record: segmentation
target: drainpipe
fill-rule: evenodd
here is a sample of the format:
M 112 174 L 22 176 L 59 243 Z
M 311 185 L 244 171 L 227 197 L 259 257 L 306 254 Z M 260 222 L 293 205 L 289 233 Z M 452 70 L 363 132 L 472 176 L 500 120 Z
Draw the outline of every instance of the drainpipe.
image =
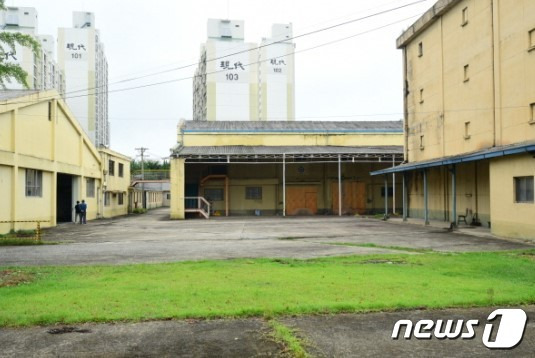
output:
M 429 225 L 428 205 L 428 190 L 427 175 L 427 171 L 425 168 L 423 171 L 424 191 L 424 219 L 425 225 Z
M 395 172 L 392 173 L 393 189 L 393 202 L 392 211 L 395 216 L 396 208 L 396 187 Z M 395 155 L 392 155 L 392 167 L 395 167 Z
M 388 218 L 388 176 L 389 175 L 385 174 L 384 179 L 384 201 L 385 207 L 384 220 L 387 220 Z
M 402 186 L 403 214 L 403 221 L 407 221 L 407 210 L 408 212 L 407 203 L 407 186 L 406 172 L 403 172 L 402 175 Z
M 403 97 L 404 117 L 404 161 L 407 162 L 408 160 L 408 140 L 409 130 L 408 119 L 409 121 L 408 114 L 408 110 L 407 99 L 409 92 L 409 86 L 407 78 L 407 51 L 406 47 L 403 47 L 403 69 L 404 91 Z
M 285 155 L 283 152 L 283 217 L 287 216 L 286 215 L 286 168 Z
M 342 197 L 341 170 L 341 157 L 339 153 L 338 158 L 338 190 L 339 212 L 339 216 L 342 216 Z
M 451 169 L 452 183 L 452 220 L 450 220 L 452 228 L 458 227 L 457 226 L 457 211 L 456 190 L 456 168 L 455 164 L 453 164 Z

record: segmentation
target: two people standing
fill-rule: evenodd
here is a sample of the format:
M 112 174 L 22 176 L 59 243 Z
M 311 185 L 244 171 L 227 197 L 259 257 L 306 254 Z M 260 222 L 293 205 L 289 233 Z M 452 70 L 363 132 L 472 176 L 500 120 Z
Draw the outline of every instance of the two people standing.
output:
M 75 207 L 75 223 L 78 222 L 78 217 L 79 219 L 80 224 L 86 224 L 86 219 L 87 205 L 83 199 L 81 202 L 77 201 Z

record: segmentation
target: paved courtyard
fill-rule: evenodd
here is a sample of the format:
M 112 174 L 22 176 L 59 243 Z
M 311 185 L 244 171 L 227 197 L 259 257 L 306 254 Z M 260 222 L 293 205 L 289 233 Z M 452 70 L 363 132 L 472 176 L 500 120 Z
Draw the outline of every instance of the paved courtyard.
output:
M 448 231 L 441 228 L 397 223 L 358 217 L 239 217 L 181 220 L 168 220 L 168 209 L 156 209 L 142 215 L 125 217 L 108 220 L 95 220 L 86 225 L 62 224 L 55 228 L 44 230 L 44 240 L 61 243 L 57 245 L 9 247 L 0 247 L 0 265 L 72 265 L 165 262 L 189 260 L 267 257 L 278 258 L 308 258 L 341 255 L 401 252 L 386 248 L 350 246 L 340 244 L 362 244 L 371 243 L 385 247 L 392 246 L 445 251 L 492 251 L 535 247 L 533 244 L 494 238 L 489 235 L 483 237 Z

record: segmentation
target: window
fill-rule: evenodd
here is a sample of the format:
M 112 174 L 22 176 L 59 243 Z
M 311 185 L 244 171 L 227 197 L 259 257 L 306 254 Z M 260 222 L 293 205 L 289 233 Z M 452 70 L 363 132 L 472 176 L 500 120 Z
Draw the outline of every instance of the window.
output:
M 204 191 L 204 195 L 207 201 L 223 201 L 223 189 L 205 189 Z
M 468 121 L 469 122 L 465 122 L 465 130 L 464 139 L 470 139 L 470 122 Z
M 462 19 L 461 26 L 464 26 L 468 24 L 468 7 L 464 7 L 462 11 Z
M 112 176 L 114 175 L 115 163 L 113 160 L 109 160 L 109 175 Z
M 531 124 L 535 124 L 535 103 L 531 103 L 530 106 L 530 119 L 529 123 Z
M 123 193 L 119 193 L 118 196 L 118 205 L 123 205 L 124 201 L 124 195 Z
M 535 49 L 535 28 L 531 30 L 530 30 L 528 34 L 529 38 L 529 46 L 528 50 L 530 51 Z
M 418 45 L 418 57 L 422 57 L 423 55 L 423 44 L 421 41 Z
M 520 203 L 534 203 L 534 176 L 525 176 L 523 177 L 514 177 L 515 202 Z
M 393 187 L 388 187 L 388 197 L 393 197 Z M 385 187 L 383 187 L 385 186 L 381 187 L 381 197 L 385 197 Z
M 466 82 L 469 81 L 469 66 L 468 64 L 464 66 L 463 73 L 464 80 L 462 81 Z
M 261 200 L 262 198 L 262 187 L 246 187 L 245 190 L 245 198 L 251 200 Z
M 110 204 L 110 192 L 105 192 L 104 197 L 104 204 L 105 206 L 109 206 Z
M 26 186 L 25 188 L 26 196 L 33 197 L 42 197 L 42 171 L 30 169 L 26 169 Z
M 118 163 L 118 175 L 119 177 L 123 177 L 124 175 L 124 164 L 120 163 Z
M 419 93 L 420 97 L 419 102 L 421 105 L 424 101 L 423 97 L 424 95 L 424 89 L 422 89 L 424 88 L 420 89 Z
M 48 120 L 51 121 L 52 119 L 52 103 L 50 100 L 48 103 Z
M 86 197 L 95 197 L 95 179 L 93 178 L 86 178 Z
M 424 135 L 420 135 L 420 150 L 423 150 L 424 148 Z
M 166 199 L 169 200 L 170 200 L 170 193 L 167 193 L 166 195 Z

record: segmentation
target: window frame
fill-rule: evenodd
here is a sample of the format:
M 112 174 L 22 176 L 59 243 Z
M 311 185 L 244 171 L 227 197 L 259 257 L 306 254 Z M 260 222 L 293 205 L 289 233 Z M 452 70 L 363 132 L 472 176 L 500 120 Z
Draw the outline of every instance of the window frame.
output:
M 86 178 L 86 197 L 93 198 L 95 197 L 95 182 L 96 184 L 95 178 Z
M 25 169 L 25 197 L 42 197 L 43 177 L 43 171 L 34 169 Z
M 124 164 L 122 163 L 118 163 L 118 177 L 124 177 Z
M 124 193 L 120 192 L 122 193 L 118 193 L 118 205 L 122 206 L 123 204 L 124 206 Z
M 245 187 L 245 199 L 248 200 L 262 200 L 263 197 L 262 186 L 247 186 L 249 187 Z
M 535 203 L 534 196 L 535 188 L 534 179 L 534 175 L 528 176 L 517 176 L 513 177 L 513 181 L 514 203 L 525 204 L 531 204 Z M 525 186 L 519 189 L 519 185 Z M 531 186 L 531 191 L 528 190 L 529 186 Z M 523 196 L 523 198 L 518 196 Z
M 110 159 L 108 161 L 108 173 L 110 176 L 114 176 L 115 174 L 115 161 Z
M 207 200 L 211 202 L 220 201 L 224 201 L 224 189 L 222 188 L 205 188 L 204 191 L 204 196 L 206 199 Z M 216 198 L 213 198 L 213 195 L 209 193 L 218 193 L 218 195 L 216 195 Z
M 109 205 L 110 207 L 111 199 L 111 193 L 108 191 L 107 190 L 104 194 L 104 206 L 108 207 Z

